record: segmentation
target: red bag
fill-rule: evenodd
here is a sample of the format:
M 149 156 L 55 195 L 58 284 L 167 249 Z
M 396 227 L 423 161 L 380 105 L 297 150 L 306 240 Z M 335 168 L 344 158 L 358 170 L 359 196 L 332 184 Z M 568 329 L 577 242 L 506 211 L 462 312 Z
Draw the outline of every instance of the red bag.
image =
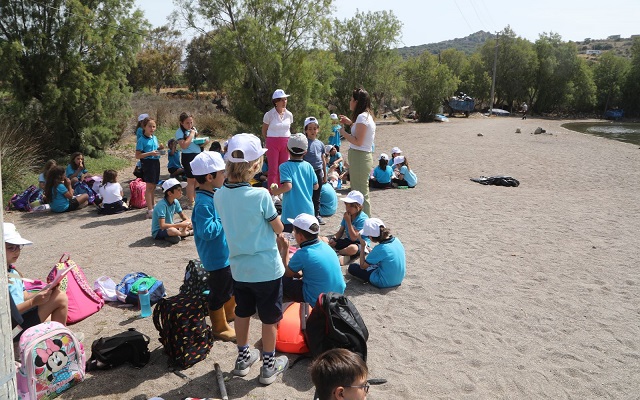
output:
M 131 181 L 129 185 L 131 194 L 130 199 L 129 206 L 135 208 L 143 208 L 147 207 L 145 196 L 146 184 L 142 179 L 138 178 L 132 181 Z
M 306 327 L 306 320 L 311 311 L 311 307 L 308 303 L 288 302 L 283 305 L 284 310 L 282 319 L 279 323 L 277 330 L 276 343 L 276 350 L 283 352 L 295 354 L 304 354 L 310 352 L 305 341 L 305 337 L 303 332 Z
M 61 257 L 59 263 L 52 269 L 47 278 L 47 282 L 53 282 L 59 270 L 64 270 L 70 267 L 73 268 L 62 279 L 59 284 L 60 290 L 66 293 L 68 298 L 68 307 L 67 324 L 77 323 L 100 310 L 104 304 L 104 300 L 92 289 L 92 285 L 88 282 L 84 273 L 69 257 L 69 253 L 64 253 Z

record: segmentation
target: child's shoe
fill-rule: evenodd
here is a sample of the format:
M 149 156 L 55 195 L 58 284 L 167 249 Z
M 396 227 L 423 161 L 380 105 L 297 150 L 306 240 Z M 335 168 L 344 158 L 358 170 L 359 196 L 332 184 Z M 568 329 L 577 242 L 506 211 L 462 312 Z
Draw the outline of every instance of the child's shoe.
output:
M 266 366 L 261 367 L 260 373 L 259 382 L 265 385 L 269 385 L 276 380 L 278 375 L 284 372 L 288 365 L 288 358 L 285 356 L 276 357 L 275 363 L 273 368 L 264 367 Z
M 250 350 L 250 356 L 248 360 L 236 361 L 234 371 L 233 369 L 232 373 L 237 376 L 245 376 L 248 374 L 251 367 L 254 363 L 260 359 L 260 351 L 257 349 Z
M 153 217 L 153 210 L 147 210 L 146 215 L 146 219 L 152 219 Z

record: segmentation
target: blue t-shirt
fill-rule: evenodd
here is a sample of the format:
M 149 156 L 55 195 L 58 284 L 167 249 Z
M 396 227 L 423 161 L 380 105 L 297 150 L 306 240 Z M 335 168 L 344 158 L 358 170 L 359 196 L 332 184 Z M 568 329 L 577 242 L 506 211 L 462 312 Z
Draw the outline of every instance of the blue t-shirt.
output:
M 195 144 L 192 139 L 192 141 L 190 144 L 186 149 L 182 149 L 183 154 L 199 154 L 202 150 L 199 145 Z M 190 131 L 185 132 L 182 128 L 183 127 L 179 127 L 176 132 L 175 137 L 176 141 L 182 140 L 186 140 L 186 138 L 190 135 Z
M 334 145 L 340 147 L 341 143 L 341 138 L 340 131 L 341 127 L 338 123 L 337 125 L 332 126 L 332 130 L 333 134 L 330 137 L 328 143 L 332 145 Z
M 339 159 L 343 157 L 342 156 L 340 152 L 336 152 L 334 155 L 330 155 L 329 160 L 329 167 L 331 164 L 332 166 L 334 162 Z M 343 168 L 343 163 L 341 160 L 339 163 L 339 171 L 342 172 Z
M 138 127 L 136 130 L 136 141 L 142 137 L 143 135 L 144 137 L 144 131 L 142 127 Z
M 66 177 L 69 178 L 75 173 L 76 169 L 75 169 L 70 165 L 72 164 L 68 164 L 66 168 L 65 173 Z M 87 173 L 88 173 L 88 170 L 86 168 L 82 170 L 80 174 L 77 175 L 77 179 L 80 180 L 82 180 L 82 176 Z
M 168 161 L 167 168 L 182 168 L 181 161 L 181 152 L 178 147 L 177 145 L 175 151 L 172 156 L 170 151 L 167 152 Z
M 233 184 L 227 183 L 215 193 L 214 200 L 215 208 L 220 216 L 229 249 L 229 259 L 233 280 L 240 282 L 266 282 L 281 278 L 284 273 L 284 266 L 276 244 L 276 236 L 269 222 L 279 218 L 270 194 L 265 188 L 253 188 L 246 182 Z
M 325 242 L 314 239 L 301 244 L 299 249 L 294 253 L 289 262 L 289 268 L 295 272 L 303 271 L 303 295 L 305 302 L 309 303 L 314 307 L 320 293 L 333 292 L 343 294 L 346 286 L 342 273 L 339 260 L 334 250 Z
M 146 153 L 158 150 L 159 144 L 156 136 L 154 135 L 150 137 L 143 135 L 138 141 L 136 145 L 136 151 L 140 151 L 142 153 Z M 143 159 L 160 159 L 160 155 L 156 156 L 148 156 Z
M 369 218 L 367 214 L 362 210 L 356 217 L 354 221 L 352 218 L 352 224 L 355 230 L 358 231 L 362 230 L 364 226 L 364 222 Z M 344 229 L 347 238 L 353 241 L 356 238 L 351 238 L 345 221 L 343 217 L 341 225 Z M 371 240 L 366 236 L 362 236 L 368 244 Z
M 393 176 L 393 171 L 391 167 L 389 166 L 386 167 L 385 170 L 380 169 L 380 166 L 376 166 L 373 172 L 374 177 L 379 183 L 384 184 L 390 183 Z
M 308 162 L 301 160 L 290 160 L 281 164 L 279 168 L 280 178 L 280 183 L 291 183 L 293 188 L 283 194 L 282 203 L 282 223 L 289 224 L 287 218 L 295 219 L 299 214 L 304 213 L 314 215 L 314 208 L 312 199 L 313 191 L 313 186 L 317 183 L 317 177 L 312 166 Z
M 14 268 L 12 264 L 8 270 L 8 274 L 14 274 L 18 277 L 9 275 L 8 278 L 8 288 L 11 296 L 15 304 L 18 305 L 24 302 L 24 294 L 25 288 L 22 279 L 19 279 L 19 274 Z
M 320 140 L 316 139 L 314 140 L 308 139 L 308 149 L 306 154 L 304 155 L 303 159 L 309 163 L 310 163 L 314 170 L 322 169 L 323 165 L 323 156 L 325 153 L 325 149 L 324 145 Z
M 214 192 L 197 189 L 195 197 L 195 203 L 192 214 L 192 222 L 194 234 L 194 239 L 197 251 L 204 268 L 208 271 L 214 271 L 224 268 L 229 265 L 229 251 L 225 235 L 220 218 L 214 206 Z
M 402 166 L 399 172 L 399 173 L 403 175 L 405 180 L 407 181 L 409 187 L 413 187 L 417 185 L 418 180 L 416 174 L 406 166 Z
M 335 214 L 337 210 L 338 204 L 338 200 L 336 192 L 332 185 L 328 182 L 322 185 L 320 195 L 320 207 L 319 212 L 321 216 L 331 216 Z
M 151 235 L 154 239 L 160 230 L 160 225 L 159 221 L 162 217 L 167 224 L 174 224 L 174 214 L 181 213 L 182 211 L 181 205 L 177 199 L 174 199 L 173 203 L 169 204 L 165 198 L 164 198 L 157 202 L 153 210 Z
M 402 244 L 398 238 L 393 237 L 376 245 L 366 257 L 366 262 L 372 266 L 376 266 L 369 278 L 370 283 L 379 288 L 385 288 L 400 285 L 406 273 L 406 267 L 405 250 Z
M 52 212 L 65 212 L 69 207 L 69 200 L 64 196 L 68 191 L 67 187 L 64 184 L 60 183 L 53 188 L 53 198 L 49 200 L 49 204 Z

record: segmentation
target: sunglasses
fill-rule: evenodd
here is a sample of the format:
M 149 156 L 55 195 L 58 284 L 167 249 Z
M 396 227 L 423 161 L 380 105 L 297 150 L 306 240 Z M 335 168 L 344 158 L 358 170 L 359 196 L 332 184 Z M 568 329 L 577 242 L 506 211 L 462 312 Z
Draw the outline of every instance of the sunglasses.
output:
M 24 246 L 24 245 L 6 244 L 6 250 L 9 251 L 13 252 L 21 250 Z
M 364 385 L 359 385 L 346 386 L 344 387 L 358 388 L 362 388 L 364 391 L 366 395 L 369 391 L 370 385 L 367 381 Z

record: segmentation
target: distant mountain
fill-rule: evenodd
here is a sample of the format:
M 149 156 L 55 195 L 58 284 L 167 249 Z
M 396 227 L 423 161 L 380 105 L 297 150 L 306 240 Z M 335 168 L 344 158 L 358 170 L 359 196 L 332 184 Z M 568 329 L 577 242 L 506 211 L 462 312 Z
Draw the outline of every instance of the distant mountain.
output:
M 479 31 L 463 38 L 458 38 L 451 40 L 417 46 L 406 47 L 398 48 L 397 50 L 404 59 L 417 56 L 426 51 L 436 54 L 446 49 L 453 48 L 461 51 L 469 55 L 473 53 L 489 39 L 496 37 L 492 34 L 484 31 Z

